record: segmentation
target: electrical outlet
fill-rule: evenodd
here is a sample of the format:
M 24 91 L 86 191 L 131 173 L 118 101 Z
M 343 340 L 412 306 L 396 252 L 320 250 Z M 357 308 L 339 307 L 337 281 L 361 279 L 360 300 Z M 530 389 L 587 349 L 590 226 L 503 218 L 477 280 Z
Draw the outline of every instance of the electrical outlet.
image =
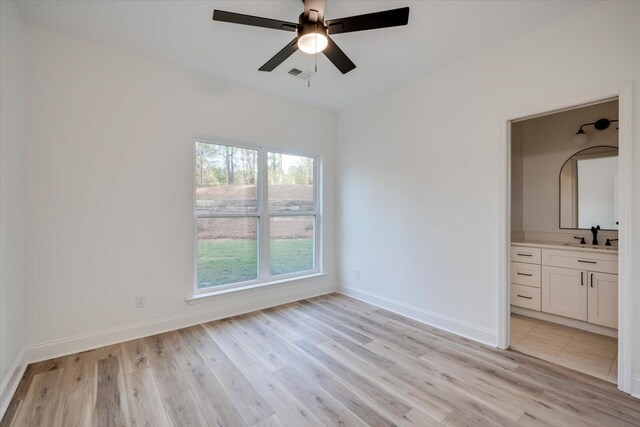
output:
M 139 296 L 136 296 L 135 299 L 135 308 L 137 308 L 137 309 L 145 307 L 146 303 L 146 297 L 143 295 Z
M 357 280 L 360 280 L 360 270 L 355 270 L 354 278 Z

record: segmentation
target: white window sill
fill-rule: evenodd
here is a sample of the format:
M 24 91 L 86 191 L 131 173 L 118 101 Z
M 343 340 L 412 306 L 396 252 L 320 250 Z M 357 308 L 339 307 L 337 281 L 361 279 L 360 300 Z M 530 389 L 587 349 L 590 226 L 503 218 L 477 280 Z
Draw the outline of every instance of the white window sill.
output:
M 209 292 L 205 292 L 194 294 L 190 297 L 186 299 L 187 303 L 192 304 L 202 303 L 219 296 L 227 294 L 231 294 L 239 292 L 252 290 L 265 287 L 303 280 L 325 276 L 328 274 L 326 273 L 312 273 L 308 275 L 288 277 L 260 283 L 218 290 L 213 290 Z

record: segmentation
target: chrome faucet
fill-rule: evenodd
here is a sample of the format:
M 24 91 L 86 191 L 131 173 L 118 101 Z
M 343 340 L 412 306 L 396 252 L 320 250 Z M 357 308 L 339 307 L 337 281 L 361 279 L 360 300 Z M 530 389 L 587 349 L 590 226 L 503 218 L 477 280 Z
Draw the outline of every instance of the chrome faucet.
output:
M 598 225 L 594 227 L 594 226 L 591 227 L 591 231 L 593 235 L 592 245 L 598 245 L 597 235 L 599 230 L 600 230 L 600 226 Z

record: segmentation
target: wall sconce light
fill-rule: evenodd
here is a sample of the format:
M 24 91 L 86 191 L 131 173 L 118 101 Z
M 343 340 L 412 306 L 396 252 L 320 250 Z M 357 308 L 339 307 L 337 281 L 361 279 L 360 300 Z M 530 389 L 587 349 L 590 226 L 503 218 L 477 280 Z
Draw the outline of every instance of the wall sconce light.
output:
M 615 131 L 613 132 L 612 139 L 612 143 L 616 145 L 618 144 L 619 140 L 619 127 L 616 127 Z
M 583 127 L 593 125 L 596 130 L 604 130 L 609 128 L 610 124 L 619 121 L 617 120 L 611 120 L 602 118 L 595 122 L 582 124 L 576 134 L 573 138 L 573 143 L 578 146 L 586 145 L 589 140 L 589 135 L 584 131 Z M 617 128 L 616 130 L 615 138 L 617 141 Z

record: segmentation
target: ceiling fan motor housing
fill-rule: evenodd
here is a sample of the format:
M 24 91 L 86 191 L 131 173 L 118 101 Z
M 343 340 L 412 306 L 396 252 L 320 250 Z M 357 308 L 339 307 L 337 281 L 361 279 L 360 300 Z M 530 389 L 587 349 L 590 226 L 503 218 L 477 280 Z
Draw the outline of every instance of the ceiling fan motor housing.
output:
M 304 21 L 303 14 L 300 17 L 300 23 L 298 26 L 298 37 L 301 37 L 307 34 L 317 33 L 322 35 L 327 36 L 327 30 L 323 24 L 324 23 L 318 22 L 319 23 L 308 21 Z

